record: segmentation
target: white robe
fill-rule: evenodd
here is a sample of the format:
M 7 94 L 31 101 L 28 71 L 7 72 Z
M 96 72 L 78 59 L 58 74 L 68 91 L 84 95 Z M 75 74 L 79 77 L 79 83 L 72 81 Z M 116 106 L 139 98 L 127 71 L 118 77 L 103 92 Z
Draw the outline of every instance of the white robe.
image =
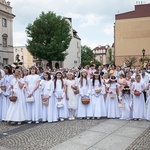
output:
M 86 79 L 83 78 L 83 86 L 81 86 L 80 79 L 78 79 L 78 86 L 79 90 L 78 103 L 77 116 L 78 118 L 87 117 L 93 117 L 93 104 L 92 106 L 93 102 L 92 104 L 91 93 L 90 82 L 89 80 L 91 79 L 88 79 L 88 83 L 86 85 Z M 88 104 L 82 104 L 82 101 L 81 100 L 83 96 L 89 96 L 90 100 L 90 103 Z
M 140 96 L 135 96 L 133 93 L 133 118 L 136 119 L 144 119 L 145 117 L 146 110 L 145 106 L 145 102 L 143 93 L 141 93 Z M 144 84 L 141 82 L 137 83 L 139 82 L 134 82 L 132 86 L 132 89 L 133 91 L 136 90 L 140 92 L 144 89 Z
M 62 118 L 67 118 L 68 116 L 68 109 L 66 97 L 64 89 L 62 86 L 62 83 L 60 79 L 57 79 L 56 84 L 56 88 L 54 87 L 55 88 L 54 91 L 54 108 L 55 106 L 54 110 L 54 112 L 56 107 L 56 110 L 57 110 L 55 115 L 54 118 L 58 117 L 57 118 L 57 119 Z M 58 101 L 62 101 L 62 102 L 64 106 L 61 108 L 57 108 L 57 106 L 56 106 Z M 61 100 L 57 98 L 61 96 L 63 98 Z
M 147 107 L 146 114 L 146 120 L 149 120 L 150 122 L 150 87 L 149 85 L 148 95 L 146 103 Z
M 109 92 L 111 92 L 116 95 L 114 96 L 116 97 L 112 98 L 110 96 L 108 92 L 106 99 L 106 103 L 107 117 L 110 118 L 119 118 L 120 116 L 118 104 L 118 99 L 116 91 L 116 87 L 117 89 L 119 85 L 116 83 L 112 83 L 108 85 L 107 85 L 109 89 Z
M 42 118 L 42 103 L 40 90 L 38 87 L 37 89 L 33 94 L 34 102 L 30 103 L 26 103 L 27 107 L 27 116 L 29 121 L 37 121 Z M 29 75 L 26 77 L 26 81 L 24 82 L 28 83 L 28 87 L 29 91 L 26 92 L 29 94 L 33 91 L 37 84 L 41 79 L 40 80 L 40 76 L 35 74 L 36 75 Z
M 131 94 L 123 94 L 125 95 L 121 95 L 122 102 L 124 105 L 123 109 L 122 107 L 121 110 L 121 115 L 120 119 L 131 119 L 131 109 L 130 109 L 132 106 L 133 101 L 132 96 Z
M 41 95 L 46 96 L 50 96 L 48 105 L 46 105 L 42 104 L 42 121 L 46 121 L 51 122 L 53 121 L 53 113 L 56 113 L 56 111 L 54 111 L 53 106 L 54 108 L 53 101 L 53 97 L 54 85 L 52 80 L 46 81 L 47 80 L 42 80 L 41 85 Z
M 17 121 L 15 122 L 23 121 L 27 120 L 27 114 L 26 107 L 25 96 L 23 90 L 24 89 L 20 89 L 18 83 L 19 80 L 22 84 L 23 83 L 23 79 L 19 79 L 13 78 L 11 82 L 12 87 L 13 85 L 14 96 L 17 96 L 17 101 L 15 102 L 10 102 L 10 103 L 6 116 L 6 120 L 9 121 Z
M 6 86 L 6 90 L 4 91 L 3 89 L 2 94 L 2 120 L 6 121 L 4 120 L 6 120 L 6 116 L 10 102 L 9 98 L 10 96 L 10 84 L 11 80 L 15 77 L 12 75 L 4 75 L 4 77 L 2 79 L 2 85 Z
M 93 111 L 94 117 L 102 117 L 106 116 L 106 105 L 104 100 L 105 88 L 104 84 L 102 82 L 100 86 L 99 81 L 100 80 L 95 80 L 95 85 L 93 86 L 92 84 L 92 97 L 93 107 Z M 100 93 L 96 93 L 95 91 L 96 89 L 100 89 L 101 91 Z
M 67 93 L 69 98 L 68 103 L 68 109 L 72 109 L 76 110 L 77 108 L 77 95 L 75 94 L 74 93 L 73 89 L 71 87 L 73 84 L 75 87 L 76 83 L 75 80 L 66 80 L 67 89 Z

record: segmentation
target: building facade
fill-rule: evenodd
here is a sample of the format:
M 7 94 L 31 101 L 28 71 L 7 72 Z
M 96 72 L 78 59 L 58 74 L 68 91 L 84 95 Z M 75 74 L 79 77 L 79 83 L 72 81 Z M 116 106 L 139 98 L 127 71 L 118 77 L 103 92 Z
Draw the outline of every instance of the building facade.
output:
M 4 0 L 0 0 L 0 68 L 2 68 L 6 65 L 8 64 L 12 64 L 13 62 L 13 19 L 15 16 L 16 15 L 12 14 L 12 6 L 11 8 L 10 3 L 8 0 L 7 2 Z
M 16 48 L 15 46 L 13 50 L 14 52 L 14 58 L 13 62 L 17 63 L 21 62 L 23 65 L 24 66 L 27 68 L 28 68 L 34 65 L 35 64 L 34 61 L 33 57 L 28 51 L 26 47 L 27 46 L 16 46 Z
M 110 46 L 109 45 L 103 46 L 100 45 L 100 46 L 95 47 L 93 50 L 94 55 L 94 59 L 98 61 L 102 64 L 104 65 L 109 63 L 109 54 Z
M 126 12 L 127 13 L 117 14 L 115 17 L 114 36 L 114 40 L 115 46 L 114 44 L 115 50 L 115 64 L 118 65 L 123 65 L 125 62 L 125 58 L 132 57 L 136 57 L 137 61 L 138 62 L 134 65 L 140 66 L 142 62 L 138 61 L 143 57 L 142 50 L 145 49 L 145 53 L 144 56 L 146 57 L 150 57 L 150 4 L 144 4 L 142 5 L 136 5 L 134 11 Z

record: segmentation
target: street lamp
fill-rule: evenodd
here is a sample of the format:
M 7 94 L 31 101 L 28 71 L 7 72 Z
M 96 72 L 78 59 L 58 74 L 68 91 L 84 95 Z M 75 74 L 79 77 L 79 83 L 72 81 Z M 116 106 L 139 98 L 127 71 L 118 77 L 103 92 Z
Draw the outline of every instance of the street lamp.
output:
M 143 51 L 142 49 L 143 59 L 145 55 L 145 51 L 147 50 L 143 49 Z

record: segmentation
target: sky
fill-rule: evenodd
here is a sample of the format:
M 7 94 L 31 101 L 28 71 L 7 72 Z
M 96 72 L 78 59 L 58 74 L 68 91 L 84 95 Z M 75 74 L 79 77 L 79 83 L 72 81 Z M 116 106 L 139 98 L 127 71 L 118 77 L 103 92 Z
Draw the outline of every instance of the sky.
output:
M 118 14 L 134 10 L 134 6 L 141 3 L 141 1 L 133 0 L 9 0 L 11 3 L 12 8 L 13 6 L 13 12 L 16 16 L 13 21 L 13 45 L 16 46 L 25 46 L 26 44 L 27 38 L 25 30 L 29 23 L 31 23 L 32 24 L 35 19 L 38 18 L 42 11 L 46 12 L 51 11 L 52 11 L 58 15 L 59 15 L 72 18 L 72 27 L 77 31 L 79 36 L 81 39 L 81 43 L 82 45 L 86 45 L 93 49 L 97 46 L 102 45 L 112 45 L 114 40 L 114 31 L 115 15 Z M 142 1 L 143 4 L 148 3 L 150 3 L 150 0 L 146 0 Z

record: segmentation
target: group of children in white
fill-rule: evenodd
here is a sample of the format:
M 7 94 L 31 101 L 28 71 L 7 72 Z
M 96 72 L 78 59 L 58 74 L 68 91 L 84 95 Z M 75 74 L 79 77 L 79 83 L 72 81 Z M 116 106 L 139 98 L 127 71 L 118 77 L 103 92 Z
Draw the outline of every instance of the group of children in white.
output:
M 116 77 L 112 76 L 109 78 L 105 78 L 100 76 L 99 72 L 95 71 L 92 78 L 88 78 L 87 70 L 82 69 L 80 73 L 80 77 L 74 77 L 74 73 L 68 71 L 66 79 L 64 78 L 61 71 L 56 71 L 54 77 L 48 72 L 44 72 L 44 79 L 41 79 L 39 75 L 36 74 L 37 68 L 34 66 L 30 68 L 29 75 L 27 69 L 22 70 L 16 69 L 13 75 L 10 72 L 10 66 L 4 66 L 5 75 L 3 77 L 1 73 L 0 84 L 0 120 L 5 121 L 13 122 L 20 124 L 24 121 L 28 121 L 28 123 L 33 123 L 31 122 L 39 123 L 39 120 L 51 122 L 62 121 L 65 119 L 74 120 L 75 118 L 98 119 L 102 117 L 113 118 L 117 118 L 129 120 L 132 119 L 138 120 L 143 119 L 150 120 L 150 84 L 145 85 L 141 80 L 141 76 L 137 74 L 135 77 L 135 82 L 132 82 L 130 86 L 126 85 L 122 85 L 117 82 Z M 147 100 L 145 104 L 143 92 L 147 90 Z

